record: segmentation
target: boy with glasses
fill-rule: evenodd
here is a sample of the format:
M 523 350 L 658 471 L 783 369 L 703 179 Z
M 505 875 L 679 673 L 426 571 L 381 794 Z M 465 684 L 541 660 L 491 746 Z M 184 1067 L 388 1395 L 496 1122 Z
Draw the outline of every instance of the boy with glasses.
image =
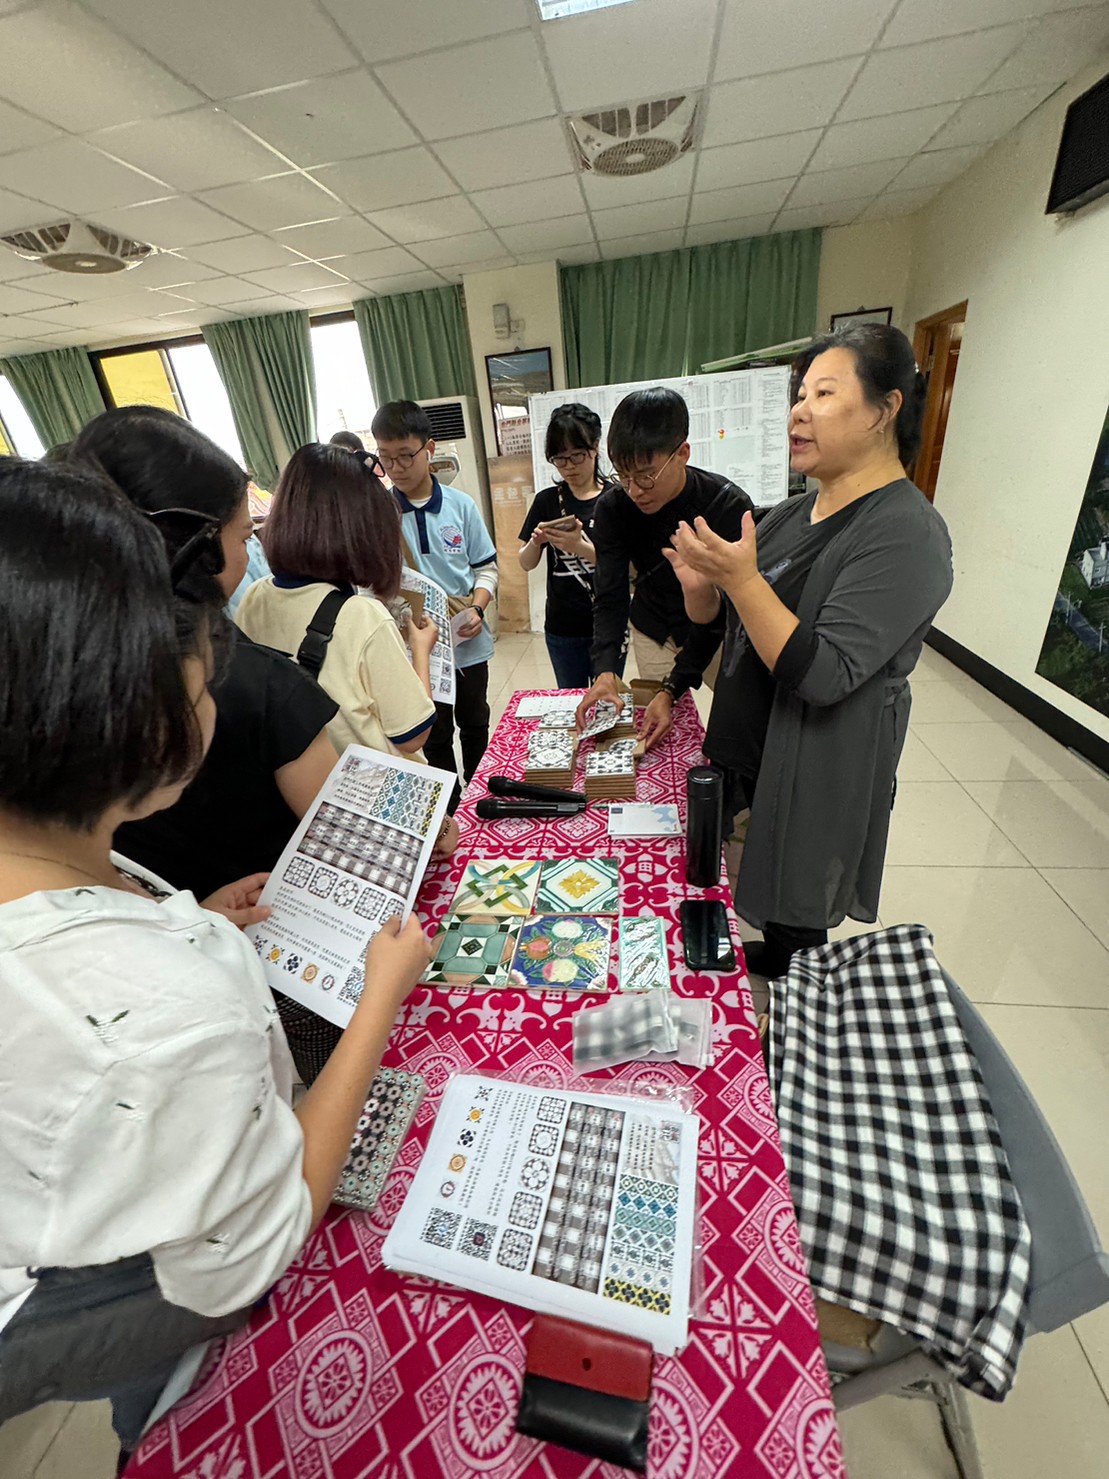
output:
M 607 452 L 621 486 L 605 492 L 598 502 L 592 538 L 596 549 L 593 662 L 596 680 L 578 708 L 578 728 L 584 727 L 587 710 L 600 699 L 616 699 L 621 651 L 629 618 L 640 677 L 661 680 L 663 687 L 647 709 L 642 736 L 648 749 L 659 742 L 671 728 L 673 706 L 688 689 L 699 685 L 723 638 L 723 621 L 702 627 L 688 621 L 680 582 L 663 553 L 681 521 L 692 526 L 699 516 L 724 540 L 738 541 L 744 513 L 753 509 L 748 495 L 723 476 L 689 465 L 689 408 L 674 390 L 658 386 L 630 393 L 617 406 L 609 426 Z M 629 571 L 634 571 L 634 596 L 629 589 Z
M 489 660 L 493 651 L 493 638 L 486 626 L 485 613 L 497 590 L 496 550 L 475 503 L 465 492 L 440 484 L 430 468 L 435 448 L 430 420 L 425 410 L 413 401 L 392 401 L 378 409 L 371 424 L 380 463 L 392 483 L 401 521 L 405 561 L 442 587 L 452 601 L 452 614 L 466 614 L 455 633 L 456 695 L 454 707 L 436 702 L 437 721 L 423 748 L 428 764 L 455 772 L 454 729 L 457 721 L 461 744 L 464 780 L 469 783 L 488 746 L 490 713 L 487 697 Z

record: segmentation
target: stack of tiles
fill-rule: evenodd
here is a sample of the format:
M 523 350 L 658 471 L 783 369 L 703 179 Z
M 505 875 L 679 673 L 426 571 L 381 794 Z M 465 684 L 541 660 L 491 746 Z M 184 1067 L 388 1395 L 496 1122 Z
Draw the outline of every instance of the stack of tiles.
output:
M 636 743 L 634 737 L 613 740 L 605 749 L 596 748 L 587 756 L 583 791 L 590 800 L 634 800 L 636 796 L 636 762 L 634 754 Z
M 612 738 L 634 737 L 636 733 L 634 702 L 630 693 L 621 693 L 623 705 L 610 732 Z
M 571 703 L 566 706 L 551 710 L 541 718 L 539 730 L 563 729 L 572 731 L 576 729 L 576 705 Z
M 577 743 L 576 737 L 572 731 L 561 729 L 538 729 L 530 733 L 524 779 L 530 782 L 562 788 L 572 787 L 575 767 Z

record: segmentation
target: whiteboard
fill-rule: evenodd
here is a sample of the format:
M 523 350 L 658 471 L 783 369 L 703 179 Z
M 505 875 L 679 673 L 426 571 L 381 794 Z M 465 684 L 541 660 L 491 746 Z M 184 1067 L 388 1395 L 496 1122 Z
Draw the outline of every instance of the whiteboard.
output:
M 724 475 L 744 490 L 756 506 L 769 506 L 787 498 L 789 470 L 788 424 L 790 371 L 787 365 L 684 377 L 545 392 L 529 396 L 532 452 L 536 490 L 549 485 L 558 476 L 545 459 L 544 442 L 548 420 L 556 407 L 574 401 L 587 405 L 599 415 L 602 425 L 601 447 L 604 464 L 609 421 L 620 400 L 631 391 L 659 385 L 674 389 L 686 400 L 690 415 L 690 464 Z

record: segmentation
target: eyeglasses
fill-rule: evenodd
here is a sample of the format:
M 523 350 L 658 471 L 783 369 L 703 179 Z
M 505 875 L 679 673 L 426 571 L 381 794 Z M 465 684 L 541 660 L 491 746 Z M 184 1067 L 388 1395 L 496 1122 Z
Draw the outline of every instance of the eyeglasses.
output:
M 617 470 L 616 474 L 617 480 L 627 491 L 633 484 L 646 494 L 653 491 L 659 479 L 673 460 L 683 443 L 678 445 L 670 455 L 660 469 L 655 473 L 622 472 Z
M 414 451 L 403 451 L 391 457 L 379 451 L 376 455 L 382 467 L 387 471 L 394 467 L 402 471 L 406 471 L 411 468 L 416 457 L 429 445 L 426 440 Z
M 547 459 L 553 466 L 560 470 L 570 467 L 579 467 L 589 458 L 596 455 L 592 452 L 582 450 L 553 456 Z
M 197 510 L 179 507 L 158 510 L 143 510 L 147 517 L 157 524 L 159 520 L 177 518 L 198 523 L 202 525 L 178 550 L 171 560 L 170 569 L 170 581 L 175 594 L 183 583 L 186 576 L 198 562 L 202 554 L 219 545 L 220 525 L 209 516 Z M 221 550 L 218 568 L 211 572 L 214 576 L 224 567 Z

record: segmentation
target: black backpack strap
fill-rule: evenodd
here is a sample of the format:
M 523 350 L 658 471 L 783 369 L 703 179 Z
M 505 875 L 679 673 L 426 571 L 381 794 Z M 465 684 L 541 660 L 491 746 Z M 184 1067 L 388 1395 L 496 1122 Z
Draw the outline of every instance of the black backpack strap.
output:
M 335 589 L 329 592 L 320 603 L 308 627 L 304 638 L 296 654 L 296 662 L 308 671 L 317 680 L 327 654 L 328 646 L 332 637 L 339 612 L 348 599 L 353 596 L 354 591 L 349 588 Z

